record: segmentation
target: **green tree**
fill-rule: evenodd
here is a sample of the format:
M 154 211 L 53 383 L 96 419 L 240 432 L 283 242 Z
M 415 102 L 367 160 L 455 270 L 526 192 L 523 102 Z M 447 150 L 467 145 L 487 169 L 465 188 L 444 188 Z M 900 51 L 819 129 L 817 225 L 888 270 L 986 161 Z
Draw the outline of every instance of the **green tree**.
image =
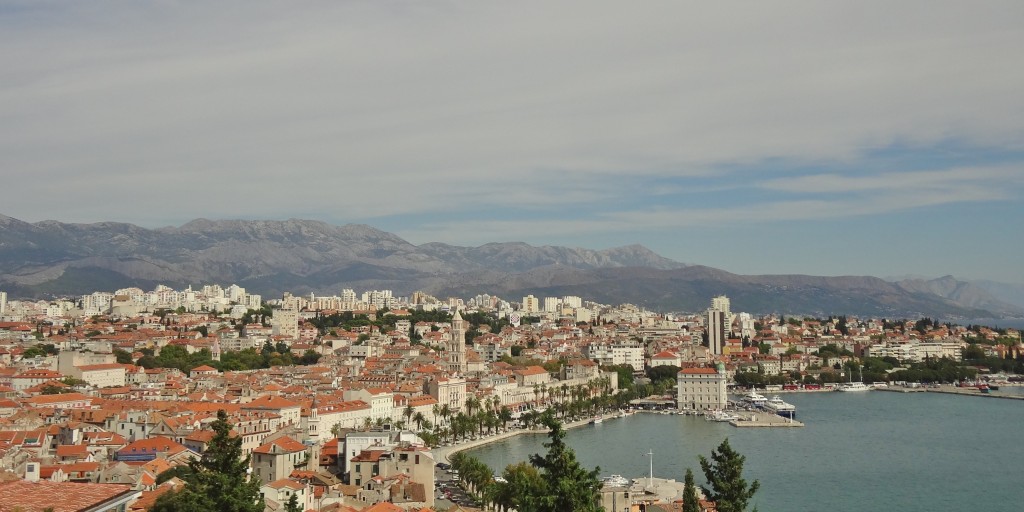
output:
M 303 508 L 299 505 L 297 497 L 297 493 L 293 492 L 290 497 L 285 507 L 285 512 L 303 512 Z
M 116 362 L 120 364 L 133 364 L 132 355 L 130 352 L 123 350 L 114 348 L 113 353 L 116 358 Z
M 683 500 L 682 512 L 699 512 L 699 499 L 692 470 L 687 468 L 684 479 Z
M 565 433 L 560 422 L 549 413 L 542 418 L 543 424 L 549 428 L 549 441 L 543 444 L 548 450 L 546 455 L 533 454 L 530 458 L 531 464 L 538 469 L 545 483 L 544 488 L 536 490 L 537 512 L 575 511 L 580 512 L 601 510 L 599 502 L 601 483 L 598 478 L 599 468 L 589 471 L 582 467 L 576 459 L 575 452 L 564 443 Z
M 726 439 L 712 452 L 710 461 L 703 456 L 699 456 L 700 465 L 710 487 L 702 487 L 705 496 L 716 502 L 717 510 L 721 512 L 744 512 L 750 499 L 760 487 L 757 480 L 748 485 L 742 476 L 742 471 L 745 457 L 734 451 L 729 444 L 728 439 Z
M 215 433 L 207 449 L 200 458 L 189 461 L 191 475 L 184 475 L 186 484 L 182 490 L 161 495 L 152 510 L 156 512 L 192 512 L 216 510 L 226 512 L 263 512 L 264 505 L 259 493 L 260 481 L 248 475 L 249 457 L 242 457 L 241 437 L 229 435 L 233 425 L 228 421 L 226 411 L 218 410 L 217 419 L 208 426 Z

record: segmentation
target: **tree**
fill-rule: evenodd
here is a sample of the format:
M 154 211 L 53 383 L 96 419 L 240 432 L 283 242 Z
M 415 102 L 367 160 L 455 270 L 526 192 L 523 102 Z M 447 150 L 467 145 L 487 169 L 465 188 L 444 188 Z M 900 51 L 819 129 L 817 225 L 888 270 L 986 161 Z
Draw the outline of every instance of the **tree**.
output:
M 543 424 L 549 428 L 549 441 L 543 444 L 548 450 L 547 455 L 532 454 L 529 462 L 538 469 L 545 483 L 544 488 L 536 490 L 537 511 L 596 511 L 601 510 L 599 502 L 601 483 L 598 478 L 599 468 L 589 471 L 582 467 L 576 459 L 574 451 L 564 443 L 565 432 L 559 422 L 549 412 L 542 417 Z
M 699 499 L 695 484 L 692 470 L 687 468 L 684 479 L 683 502 L 682 512 L 699 512 Z
M 297 493 L 293 492 L 290 497 L 285 507 L 285 512 L 303 512 L 303 508 L 299 505 L 297 497 Z
M 706 497 L 716 502 L 717 510 L 721 512 L 745 512 L 749 500 L 759 488 L 759 484 L 757 480 L 748 485 L 742 477 L 742 471 L 745 457 L 734 451 L 726 438 L 717 449 L 712 451 L 710 461 L 703 456 L 699 456 L 700 465 L 710 487 L 701 487 Z
M 226 412 L 222 409 L 217 412 L 217 419 L 208 426 L 214 435 L 202 457 L 188 462 L 192 475 L 185 475 L 186 484 L 182 490 L 161 495 L 152 510 L 156 512 L 182 511 L 186 512 L 215 510 L 227 512 L 263 512 L 264 504 L 260 496 L 260 481 L 249 474 L 249 456 L 243 458 L 241 449 L 242 437 L 230 434 L 232 424 L 228 421 Z

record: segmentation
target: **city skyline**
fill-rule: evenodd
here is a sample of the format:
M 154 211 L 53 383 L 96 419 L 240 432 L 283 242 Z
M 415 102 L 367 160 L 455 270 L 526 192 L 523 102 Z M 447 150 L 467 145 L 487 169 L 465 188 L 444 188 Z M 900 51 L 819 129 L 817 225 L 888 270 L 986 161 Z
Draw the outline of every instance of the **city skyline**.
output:
M 761 6 L 651 4 L 623 9 L 612 4 L 515 5 L 324 4 L 300 8 L 248 2 L 234 5 L 10 4 L 1 7 L 0 158 L 6 195 L 0 213 L 27 221 L 126 222 L 152 228 L 198 219 L 302 219 L 369 224 L 418 244 L 435 241 L 465 246 L 510 241 L 600 249 L 639 243 L 670 259 L 746 274 L 786 274 L 954 277 L 1024 283 L 1020 265 L 1024 147 L 1024 70 L 1012 64 L 1024 40 L 1020 3 L 788 4 Z

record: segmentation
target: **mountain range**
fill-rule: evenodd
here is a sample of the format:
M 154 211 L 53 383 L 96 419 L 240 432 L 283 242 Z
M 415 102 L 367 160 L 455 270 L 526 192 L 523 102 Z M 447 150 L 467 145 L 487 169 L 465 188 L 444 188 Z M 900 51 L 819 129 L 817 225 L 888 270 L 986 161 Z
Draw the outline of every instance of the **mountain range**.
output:
M 0 215 L 0 288 L 12 297 L 43 298 L 136 286 L 147 290 L 159 284 L 180 288 L 190 285 L 235 283 L 268 298 L 286 292 L 336 295 L 342 289 L 390 289 L 400 295 L 419 290 L 442 297 L 489 293 L 514 301 L 526 295 L 549 296 L 574 295 L 609 304 L 628 302 L 660 310 L 697 311 L 706 308 L 712 295 L 729 295 L 734 309 L 755 313 L 872 315 L 891 318 L 928 316 L 946 319 L 1024 317 L 1024 293 L 1013 285 L 990 282 L 975 284 L 948 276 L 936 279 L 905 279 L 894 282 L 867 276 L 823 277 L 799 275 L 739 275 L 706 266 L 685 264 L 658 255 L 639 244 L 602 250 L 549 246 L 538 247 L 519 242 L 491 243 L 477 247 L 460 247 L 437 242 L 415 245 L 391 233 L 360 224 L 337 226 L 310 220 L 260 221 L 198 219 L 179 227 L 148 229 L 125 223 L 110 222 L 78 224 L 49 221 L 30 223 Z

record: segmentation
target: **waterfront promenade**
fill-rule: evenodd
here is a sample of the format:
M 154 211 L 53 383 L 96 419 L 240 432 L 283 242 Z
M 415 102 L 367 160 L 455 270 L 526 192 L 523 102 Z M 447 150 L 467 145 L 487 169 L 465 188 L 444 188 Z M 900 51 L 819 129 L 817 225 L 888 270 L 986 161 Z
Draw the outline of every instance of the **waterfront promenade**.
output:
M 437 462 L 450 462 L 450 456 L 457 452 L 470 449 L 511 438 L 520 435 L 547 435 L 549 430 L 542 426 L 531 429 L 519 428 L 515 429 L 511 429 L 505 432 L 487 436 L 460 443 L 437 447 L 431 450 Z M 584 426 L 590 423 L 594 418 L 587 418 L 581 420 L 562 423 L 563 429 L 567 430 Z M 602 421 L 616 418 L 620 415 L 618 412 L 601 414 Z
M 955 395 L 1014 400 L 1024 400 L 1024 395 L 1009 393 L 1001 390 L 997 391 L 989 391 L 989 393 L 983 393 L 976 388 L 972 387 L 958 387 L 951 385 L 944 384 L 937 387 L 923 387 L 911 388 L 899 386 L 892 386 L 884 388 L 878 388 L 875 390 L 902 393 L 939 393 Z

